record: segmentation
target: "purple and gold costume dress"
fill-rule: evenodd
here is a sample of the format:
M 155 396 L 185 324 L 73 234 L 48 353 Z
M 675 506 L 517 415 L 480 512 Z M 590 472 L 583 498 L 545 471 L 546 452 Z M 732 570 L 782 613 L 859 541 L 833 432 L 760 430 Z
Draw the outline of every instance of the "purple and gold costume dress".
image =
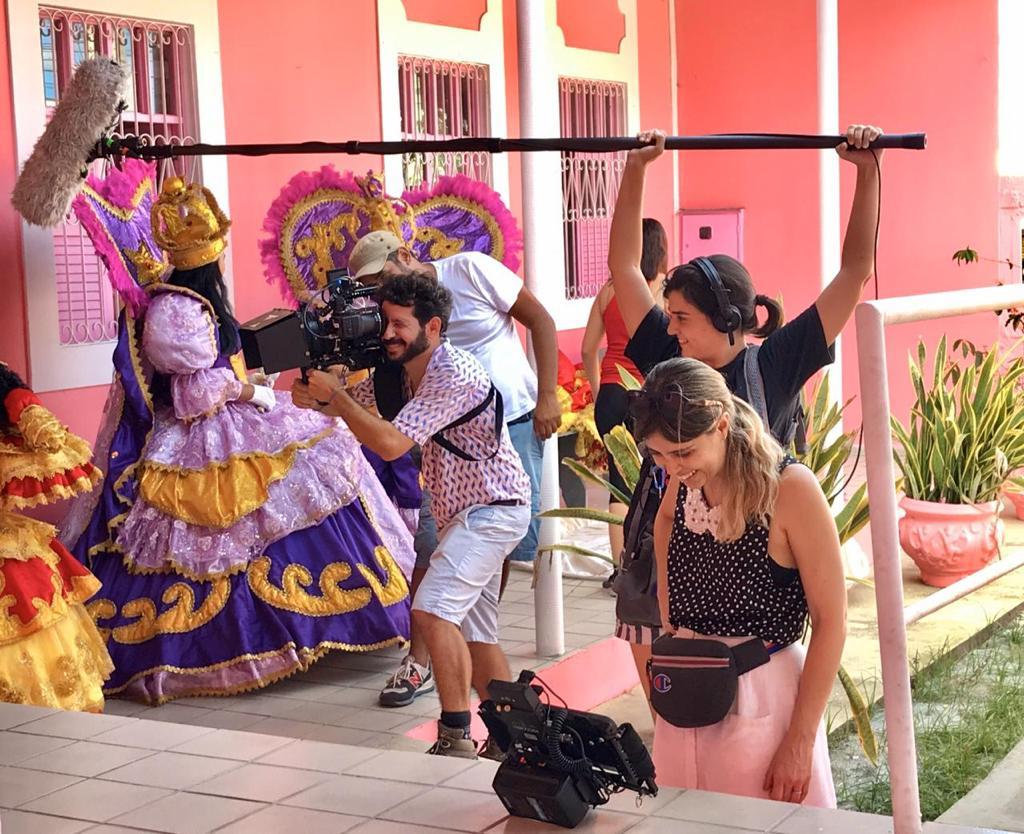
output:
M 238 400 L 243 384 L 226 357 L 219 355 L 212 308 L 203 297 L 181 288 L 157 284 L 136 339 L 131 339 L 132 320 L 125 322 L 127 352 L 134 368 L 118 368 L 119 374 L 141 375 L 142 385 L 115 386 L 107 417 L 122 413 L 112 435 L 99 441 L 114 468 L 73 551 L 89 563 L 104 589 L 88 606 L 107 640 L 116 667 L 105 691 L 155 703 L 198 694 L 228 694 L 260 687 L 310 665 L 330 649 L 371 650 L 402 641 L 408 636 L 409 600 L 405 575 L 412 563 L 411 536 L 349 430 L 338 421 L 292 406 L 288 393 L 277 391 L 277 403 L 269 410 Z M 153 414 L 141 454 L 129 465 L 119 460 L 132 458 L 146 412 Z M 142 343 L 137 357 L 131 345 Z

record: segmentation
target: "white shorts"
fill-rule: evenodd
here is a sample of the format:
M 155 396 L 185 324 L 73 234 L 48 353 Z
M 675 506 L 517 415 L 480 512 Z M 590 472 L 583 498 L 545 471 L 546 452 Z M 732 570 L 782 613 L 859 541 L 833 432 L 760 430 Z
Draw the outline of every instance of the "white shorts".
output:
M 458 514 L 440 531 L 437 548 L 431 557 L 429 567 L 417 591 L 411 607 L 433 615 L 459 626 L 467 642 L 498 644 L 498 603 L 503 562 L 525 535 L 531 519 L 530 506 L 474 505 Z

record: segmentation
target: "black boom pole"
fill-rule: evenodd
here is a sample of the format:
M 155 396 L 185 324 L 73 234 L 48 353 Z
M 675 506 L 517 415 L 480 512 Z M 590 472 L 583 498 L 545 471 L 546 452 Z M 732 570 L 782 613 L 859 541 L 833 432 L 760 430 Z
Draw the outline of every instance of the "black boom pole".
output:
M 568 138 L 464 138 L 440 140 L 363 141 L 279 143 L 213 144 L 206 143 L 149 145 L 132 136 L 122 138 L 105 138 L 94 150 L 91 157 L 133 156 L 145 159 L 161 159 L 190 156 L 224 155 L 259 156 L 286 154 L 363 154 L 386 155 L 432 152 L 486 152 L 493 153 L 549 151 L 594 153 L 627 151 L 648 145 L 635 137 Z M 665 145 L 668 150 L 697 150 L 830 149 L 845 141 L 845 135 L 826 135 L 747 133 L 668 137 Z M 926 147 L 926 135 L 922 133 L 884 135 L 872 142 L 870 147 L 922 150 Z

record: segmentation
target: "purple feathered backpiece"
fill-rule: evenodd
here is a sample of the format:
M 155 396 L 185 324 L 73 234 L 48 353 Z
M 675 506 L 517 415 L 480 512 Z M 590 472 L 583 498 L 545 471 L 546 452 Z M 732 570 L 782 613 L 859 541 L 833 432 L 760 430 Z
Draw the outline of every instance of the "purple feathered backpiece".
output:
M 371 172 L 365 177 L 357 177 L 348 171 L 340 173 L 330 165 L 317 170 L 297 173 L 285 186 L 269 210 L 262 229 L 268 234 L 259 244 L 267 281 L 277 284 L 284 298 L 293 303 L 303 303 L 325 285 L 328 270 L 345 267 L 356 241 L 370 231 L 386 229 L 401 237 L 419 260 L 426 262 L 468 250 L 488 254 L 517 271 L 523 240 L 515 218 L 492 187 L 462 175 L 441 177 L 436 184 L 406 191 L 400 199 L 387 196 L 380 176 Z

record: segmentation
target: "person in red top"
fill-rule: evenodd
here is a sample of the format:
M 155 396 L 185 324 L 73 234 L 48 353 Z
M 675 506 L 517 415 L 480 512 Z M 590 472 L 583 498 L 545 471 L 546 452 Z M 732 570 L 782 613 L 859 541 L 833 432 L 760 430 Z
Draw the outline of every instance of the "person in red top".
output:
M 644 377 L 634 362 L 627 357 L 625 352 L 630 336 L 620 311 L 611 279 L 598 292 L 592 306 L 582 344 L 582 357 L 585 371 L 595 398 L 595 422 L 602 437 L 616 426 L 625 424 L 628 408 L 626 389 L 622 386 L 618 366 L 623 368 L 640 381 Z M 662 284 L 668 268 L 667 235 L 661 223 L 653 218 L 644 218 L 642 224 L 642 251 L 640 267 L 655 302 L 660 304 Z M 609 524 L 609 536 L 612 558 L 618 564 L 623 545 L 623 527 Z M 629 495 L 624 479 L 609 456 L 608 481 Z M 628 506 L 609 496 L 609 512 L 626 517 Z M 600 348 L 603 337 L 608 344 L 602 358 Z

